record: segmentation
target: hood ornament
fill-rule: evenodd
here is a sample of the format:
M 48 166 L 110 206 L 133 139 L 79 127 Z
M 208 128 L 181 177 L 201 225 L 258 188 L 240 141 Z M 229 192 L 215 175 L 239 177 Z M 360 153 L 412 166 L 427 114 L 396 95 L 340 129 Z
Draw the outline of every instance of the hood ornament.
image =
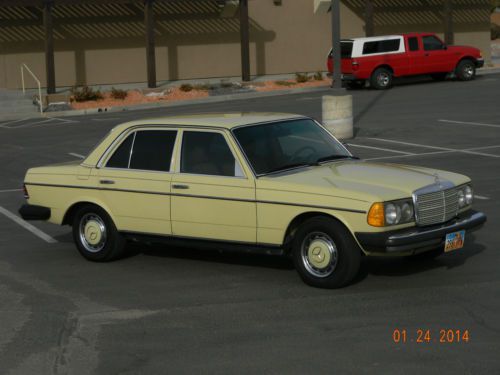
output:
M 434 176 L 435 184 L 439 186 L 441 188 L 443 188 L 443 186 L 439 176 L 437 173 L 434 173 L 433 176 Z

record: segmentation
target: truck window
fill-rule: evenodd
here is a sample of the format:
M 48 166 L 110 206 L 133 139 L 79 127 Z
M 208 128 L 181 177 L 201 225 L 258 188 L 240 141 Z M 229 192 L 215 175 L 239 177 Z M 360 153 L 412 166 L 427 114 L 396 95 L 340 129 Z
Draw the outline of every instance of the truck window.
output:
M 353 42 L 351 41 L 341 41 L 341 58 L 351 58 L 352 56 Z M 331 49 L 328 56 L 330 58 L 332 58 L 333 50 L 334 49 Z
M 408 37 L 408 42 L 409 50 L 412 51 L 417 51 L 419 50 L 418 39 L 417 37 L 410 37 L 409 39 Z
M 388 40 L 385 40 L 365 42 L 363 46 L 363 55 L 368 54 L 382 53 L 389 52 L 394 52 L 399 50 L 400 46 L 400 39 L 392 39 Z
M 430 36 L 423 36 L 422 41 L 423 39 L 424 50 L 426 51 L 439 50 L 443 49 L 443 43 L 436 37 L 432 35 L 428 35 Z

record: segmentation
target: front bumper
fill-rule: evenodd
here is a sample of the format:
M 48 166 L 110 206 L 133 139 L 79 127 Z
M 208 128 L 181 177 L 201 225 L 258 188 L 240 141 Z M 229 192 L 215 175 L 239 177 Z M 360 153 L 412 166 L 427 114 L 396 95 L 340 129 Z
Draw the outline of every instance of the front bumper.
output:
M 480 58 L 478 59 L 476 59 L 476 68 L 482 68 L 484 65 L 484 59 Z
M 35 205 L 25 204 L 19 209 L 19 213 L 24 220 L 47 220 L 51 217 L 51 212 L 50 208 Z
M 469 232 L 480 228 L 486 222 L 487 218 L 483 213 L 472 210 L 461 214 L 456 218 L 448 222 L 437 225 L 425 227 L 414 227 L 384 232 L 370 233 L 359 232 L 354 234 L 360 244 L 366 251 L 375 255 L 380 254 L 409 255 L 431 250 L 444 245 L 446 234 L 462 230 Z

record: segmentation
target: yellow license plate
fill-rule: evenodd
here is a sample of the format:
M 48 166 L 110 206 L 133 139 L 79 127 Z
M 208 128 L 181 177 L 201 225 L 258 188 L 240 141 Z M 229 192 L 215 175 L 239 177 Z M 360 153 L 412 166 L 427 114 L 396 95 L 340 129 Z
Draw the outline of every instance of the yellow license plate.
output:
M 450 233 L 446 235 L 445 242 L 445 247 L 443 251 L 448 252 L 462 248 L 464 244 L 465 234 L 465 230 L 461 230 L 461 231 Z

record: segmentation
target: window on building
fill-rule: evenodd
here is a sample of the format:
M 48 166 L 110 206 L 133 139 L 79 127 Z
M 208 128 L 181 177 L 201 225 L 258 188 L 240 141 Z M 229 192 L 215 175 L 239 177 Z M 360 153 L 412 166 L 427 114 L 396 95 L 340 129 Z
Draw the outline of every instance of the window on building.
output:
M 442 42 L 436 37 L 432 35 L 428 36 L 424 36 L 422 39 L 423 41 L 424 51 L 442 50 L 444 46 Z
M 177 131 L 155 130 L 137 131 L 135 137 L 133 145 L 132 155 L 130 161 L 130 169 L 158 171 L 162 171 L 166 172 L 170 171 L 171 162 Z
M 409 39 L 408 37 L 408 42 L 410 52 L 411 51 L 418 51 L 419 49 L 418 38 L 416 37 L 410 37 Z
M 365 42 L 363 46 L 363 55 L 368 54 L 382 53 L 389 52 L 394 52 L 399 50 L 400 46 L 400 39 L 388 39 L 390 40 L 385 40 Z
M 133 139 L 135 134 L 130 134 L 121 144 L 114 153 L 109 159 L 105 167 L 112 168 L 128 168 L 128 166 Z
M 181 158 L 181 173 L 187 173 L 209 175 L 242 177 L 243 175 L 240 165 L 235 159 L 227 143 L 222 134 L 213 132 L 206 132 L 184 131 L 183 136 Z

